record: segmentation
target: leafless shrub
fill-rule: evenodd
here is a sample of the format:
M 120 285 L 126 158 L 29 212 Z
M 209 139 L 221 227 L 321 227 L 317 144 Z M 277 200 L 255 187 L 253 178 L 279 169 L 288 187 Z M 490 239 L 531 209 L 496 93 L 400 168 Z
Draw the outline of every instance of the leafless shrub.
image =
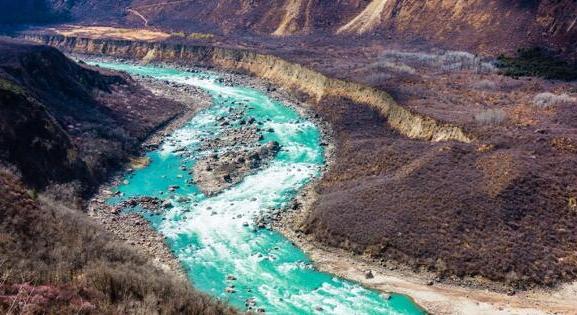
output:
M 485 125 L 496 125 L 500 124 L 504 122 L 507 116 L 505 111 L 501 109 L 490 109 L 483 111 L 475 115 L 475 121 L 480 124 Z
M 0 296 L 7 297 L 0 300 L 0 313 L 27 313 L 27 302 L 34 300 L 36 313 L 57 314 L 183 314 L 235 314 L 226 305 L 194 290 L 186 280 L 158 268 L 146 257 L 134 251 L 123 243 L 111 239 L 102 227 L 91 222 L 82 212 L 42 195 L 37 199 L 31 199 L 15 177 L 6 171 L 0 169 L 0 252 Z M 84 300 L 90 309 L 81 312 L 71 300 Z M 47 294 L 35 291 L 41 285 Z
M 496 71 L 495 65 L 483 61 L 479 57 L 467 52 L 457 51 L 449 51 L 439 54 L 412 52 L 406 52 L 390 50 L 383 53 L 380 58 L 380 62 L 394 62 L 398 64 L 404 64 L 411 67 L 418 68 L 430 68 L 445 72 L 470 71 L 477 73 L 490 73 Z
M 416 73 L 416 69 L 403 63 L 393 62 L 392 62 L 384 60 L 383 61 L 377 62 L 371 65 L 371 68 L 379 68 L 390 71 L 403 74 L 414 74 Z
M 380 84 L 384 81 L 391 79 L 392 77 L 390 74 L 386 73 L 371 73 L 366 76 L 365 79 L 366 82 L 372 85 L 376 85 Z
M 577 99 L 566 94 L 557 95 L 549 92 L 544 92 L 546 93 L 541 93 L 536 95 L 533 99 L 533 105 L 540 108 L 547 108 L 555 106 L 573 103 L 577 103 Z
M 82 184 L 78 181 L 72 181 L 74 182 L 62 183 L 54 183 L 50 185 L 44 190 L 43 195 L 50 199 L 66 204 L 75 205 L 77 206 L 81 204 L 82 200 L 80 196 L 83 190 Z
M 492 91 L 497 90 L 498 88 L 497 84 L 495 82 L 488 80 L 479 80 L 481 81 L 477 81 L 472 84 L 472 87 L 477 90 Z

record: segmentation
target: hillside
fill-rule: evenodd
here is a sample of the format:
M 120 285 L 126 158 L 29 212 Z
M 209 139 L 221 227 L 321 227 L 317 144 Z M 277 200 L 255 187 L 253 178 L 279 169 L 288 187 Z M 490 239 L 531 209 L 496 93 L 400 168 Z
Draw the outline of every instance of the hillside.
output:
M 106 178 L 110 171 L 118 168 L 121 162 L 125 162 L 130 154 L 136 154 L 140 144 L 152 131 L 184 112 L 183 106 L 172 101 L 156 97 L 150 92 L 137 85 L 129 77 L 116 73 L 99 72 L 92 68 L 72 62 L 54 48 L 2 39 L 0 43 L 0 99 L 0 129 L 0 158 L 5 162 L 15 165 L 21 172 L 24 182 L 37 189 L 45 189 L 48 185 L 77 182 L 81 192 L 88 192 L 99 182 Z M 159 113 L 160 105 L 164 110 Z
M 349 37 L 367 36 L 386 40 L 391 37 L 402 38 L 426 39 L 452 47 L 472 50 L 493 55 L 521 47 L 538 46 L 547 46 L 562 50 L 568 54 L 574 54 L 577 38 L 577 4 L 570 0 L 554 1 L 550 0 L 538 1 L 491 1 L 487 0 L 461 1 L 376 0 L 368 1 L 351 0 L 339 1 L 299 0 L 279 0 L 260 2 L 244 0 L 220 0 L 216 1 L 196 0 L 167 0 L 80 1 L 47 0 L 45 12 L 52 12 L 75 23 L 128 25 L 134 27 L 148 27 L 176 31 L 199 31 L 243 35 L 270 35 L 283 37 L 293 35 L 323 36 L 327 34 Z M 19 6 L 2 12 L 21 11 L 40 1 L 23 1 Z
M 575 83 L 529 78 L 516 79 L 502 76 L 493 67 L 471 54 L 453 51 L 439 54 L 385 50 L 376 55 L 360 55 L 356 49 L 332 51 L 330 46 L 313 50 L 277 49 L 274 54 L 283 55 L 295 64 L 271 55 L 261 55 L 241 50 L 190 45 L 184 54 L 176 54 L 183 48 L 179 42 L 158 44 L 104 39 L 64 40 L 62 36 L 46 34 L 30 37 L 72 51 L 180 64 L 202 64 L 227 70 L 247 72 L 270 80 L 301 95 L 303 102 L 314 104 L 313 109 L 332 126 L 337 149 L 331 168 L 317 187 L 317 201 L 297 228 L 318 241 L 371 257 L 385 265 L 409 266 L 413 270 L 437 271 L 440 279 L 470 279 L 483 286 L 490 280 L 509 288 L 524 289 L 536 286 L 552 286 L 576 279 L 575 236 L 567 232 L 575 229 L 576 177 L 571 170 L 577 168 L 575 154 L 577 135 L 574 106 L 577 101 Z M 324 77 L 321 72 L 346 79 L 341 81 Z
M 103 228 L 90 220 L 78 210 L 53 200 L 50 195 L 35 196 L 9 171 L 4 168 L 0 170 L 0 214 L 3 219 L 0 225 L 0 311 L 4 314 L 138 314 L 152 313 L 173 314 L 235 314 L 231 309 L 193 290 L 188 282 L 174 274 L 161 269 L 148 258 L 136 253 L 124 243 L 113 239 Z
M 279 225 L 294 230 L 299 239 L 315 246 L 362 257 L 381 269 L 418 276 L 430 287 L 464 286 L 464 290 L 489 289 L 521 304 L 553 312 L 557 298 L 562 310 L 573 308 L 564 289 L 577 281 L 577 107 L 577 47 L 577 2 L 569 0 L 516 1 L 318 0 L 194 0 L 47 1 L 50 10 L 76 24 L 25 30 L 20 36 L 70 52 L 186 67 L 197 66 L 255 76 L 267 81 L 266 92 L 287 91 L 330 128 L 329 147 L 336 146 L 325 174 L 311 189 L 305 208 L 295 201 L 296 216 L 287 215 Z M 133 153 L 147 134 L 183 112 L 179 104 L 153 97 L 126 76 L 68 62 L 53 49 L 27 45 L 16 49 L 25 58 L 13 59 L 13 43 L 0 52 L 0 114 L 11 119 L 0 120 L 0 158 L 22 174 L 22 182 L 38 191 L 63 184 L 86 193 L 113 168 Z M 529 301 L 525 292 L 545 292 L 547 299 Z M 19 103 L 18 109 L 5 105 Z
M 0 304 L 0 313 L 112 314 L 161 312 L 165 314 L 221 314 L 234 312 L 225 306 L 193 290 L 189 283 L 171 271 L 166 271 L 110 235 L 103 227 L 89 219 L 80 208 L 84 200 L 111 172 L 123 165 L 129 155 L 138 153 L 140 143 L 152 132 L 185 110 L 182 104 L 155 96 L 123 74 L 100 71 L 74 62 L 54 48 L 6 39 L 0 39 L 0 218 Z

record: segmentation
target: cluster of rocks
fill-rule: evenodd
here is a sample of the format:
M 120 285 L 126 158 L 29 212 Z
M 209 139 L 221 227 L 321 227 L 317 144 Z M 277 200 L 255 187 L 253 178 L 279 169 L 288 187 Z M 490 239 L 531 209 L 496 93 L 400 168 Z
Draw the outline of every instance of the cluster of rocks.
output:
M 215 81 L 225 86 L 233 87 L 238 85 L 237 81 L 235 80 L 231 77 L 221 77 L 215 80 Z
M 146 196 L 140 197 L 129 199 L 118 204 L 113 207 L 111 211 L 114 215 L 119 213 L 123 210 L 121 209 L 139 207 L 144 210 L 146 210 L 153 215 L 157 215 L 161 214 L 161 211 L 172 208 L 174 206 L 171 200 L 163 200 L 155 197 Z M 179 197 L 176 201 L 179 203 L 185 203 L 190 201 L 190 199 L 186 197 Z M 180 188 L 176 185 L 171 185 L 168 189 L 169 192 L 173 192 Z
M 166 245 L 165 238 L 157 233 L 140 214 L 134 213 L 123 215 L 118 211 L 119 207 L 133 207 L 139 205 L 144 208 L 157 210 L 161 203 L 159 199 L 151 197 L 142 197 L 125 201 L 119 205 L 113 206 L 107 204 L 99 200 L 100 198 L 92 200 L 89 206 L 89 214 L 100 222 L 104 227 L 108 231 L 113 235 L 115 239 L 126 242 L 129 245 L 137 248 L 148 257 L 154 257 L 153 262 L 160 268 L 173 271 L 184 277 L 184 273 L 181 268 L 180 264 Z
M 206 139 L 201 145 L 200 150 L 204 151 L 207 150 L 214 150 L 225 147 L 232 146 L 250 146 L 263 138 L 257 127 L 253 126 L 245 126 L 247 127 L 235 128 L 229 128 L 225 129 L 212 139 Z
M 220 155 L 216 153 L 206 157 L 200 160 L 195 164 L 193 172 L 195 182 L 203 193 L 208 196 L 216 194 L 240 182 L 248 175 L 270 162 L 276 155 L 280 149 L 279 143 L 274 141 L 250 149 L 232 150 Z

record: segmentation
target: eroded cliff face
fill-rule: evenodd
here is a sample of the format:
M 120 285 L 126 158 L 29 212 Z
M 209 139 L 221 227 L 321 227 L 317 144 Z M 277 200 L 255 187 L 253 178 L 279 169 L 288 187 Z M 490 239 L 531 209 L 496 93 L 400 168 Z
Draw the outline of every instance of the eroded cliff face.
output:
M 166 62 L 185 64 L 199 64 L 215 66 L 221 69 L 228 70 L 243 71 L 271 81 L 284 87 L 304 92 L 318 102 L 327 97 L 340 97 L 349 99 L 356 103 L 370 106 L 386 118 L 391 127 L 407 137 L 435 141 L 445 141 L 452 140 L 470 143 L 471 139 L 460 127 L 437 121 L 435 119 L 412 112 L 398 105 L 386 92 L 359 84 L 330 78 L 316 71 L 271 55 L 267 55 L 245 50 L 238 50 L 206 46 L 189 46 L 176 44 L 113 40 L 79 38 L 50 35 L 25 35 L 26 39 L 51 45 L 76 53 L 103 55 L 147 61 Z
M 517 1 L 499 0 L 432 0 L 428 1 L 414 0 L 343 0 L 333 1 L 311 0 L 277 0 L 265 1 L 243 0 L 186 0 L 163 0 L 85 1 L 47 0 L 49 11 L 76 22 L 125 24 L 134 27 L 152 27 L 176 31 L 201 31 L 230 34 L 236 33 L 241 34 L 252 33 L 277 36 L 302 35 L 376 36 L 385 38 L 390 35 L 411 36 L 428 39 L 455 47 L 460 47 L 492 54 L 532 45 L 551 46 L 562 50 L 569 54 L 574 50 L 577 39 L 577 2 L 570 0 Z M 31 5 L 31 1 L 26 1 L 5 12 L 27 12 Z
M 363 34 L 380 30 L 392 30 L 398 33 L 410 33 L 426 38 L 451 44 L 458 47 L 474 47 L 483 52 L 497 52 L 527 45 L 552 45 L 562 49 L 570 49 L 577 36 L 577 3 L 573 1 L 495 1 L 480 0 L 466 1 L 459 0 L 437 1 L 403 0 L 374 0 L 350 22 L 339 29 L 339 33 Z

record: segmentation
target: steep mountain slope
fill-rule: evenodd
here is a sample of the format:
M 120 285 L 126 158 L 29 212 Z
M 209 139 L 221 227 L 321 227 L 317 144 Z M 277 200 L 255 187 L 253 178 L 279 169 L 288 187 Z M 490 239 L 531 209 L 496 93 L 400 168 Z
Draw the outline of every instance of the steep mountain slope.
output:
M 153 95 L 133 82 L 128 76 L 102 72 L 72 62 L 57 50 L 49 47 L 3 39 L 0 42 L 0 120 L 0 160 L 16 166 L 20 171 L 26 184 L 38 189 L 42 189 L 53 183 L 80 182 L 82 191 L 88 191 L 110 171 L 138 149 L 138 144 L 156 128 L 183 112 L 182 105 Z
M 25 188 L 17 177 L 4 169 L 0 168 L 0 259 L 0 312 L 4 314 L 205 314 L 235 314 L 233 310 L 192 289 L 189 282 L 157 267 L 149 259 L 138 254 L 122 243 L 112 239 L 104 229 L 88 219 L 81 212 L 56 202 L 45 196 L 36 197 Z
M 188 282 L 171 271 L 167 271 L 113 237 L 103 227 L 88 219 L 81 209 L 82 195 L 86 195 L 114 169 L 119 167 L 129 154 L 136 152 L 141 141 L 151 132 L 185 110 L 181 104 L 155 96 L 123 74 L 102 72 L 74 62 L 54 48 L 1 38 L 0 43 L 0 218 L 0 313 L 15 314 L 147 314 L 151 313 L 176 314 L 225 314 L 236 313 L 221 303 L 195 291 Z
M 379 27 L 383 18 L 384 14 L 385 6 L 391 1 L 387 0 L 373 0 L 368 4 L 362 12 L 357 15 L 346 24 L 341 27 L 337 30 L 337 33 L 352 33 L 363 34 L 371 31 Z
M 532 45 L 552 46 L 570 53 L 574 50 L 577 39 L 577 2 L 569 0 L 494 1 L 486 0 L 463 1 L 459 0 L 440 1 L 400 0 L 346 0 L 332 1 L 310 0 L 277 0 L 260 2 L 249 0 L 149 0 L 93 1 L 47 0 L 48 11 L 60 17 L 68 17 L 74 22 L 120 24 L 142 27 L 146 26 L 181 31 L 206 31 L 224 33 L 239 33 L 251 32 L 262 35 L 274 35 L 278 36 L 301 35 L 338 34 L 342 36 L 374 36 L 386 38 L 389 34 L 393 34 L 429 39 L 456 47 L 461 47 L 494 54 L 499 52 Z M 9 12 L 21 13 L 30 11 L 31 3 L 35 3 L 35 8 L 41 8 L 41 2 L 28 0 L 19 5 L 11 4 Z M 36 9 L 31 12 L 40 12 Z

